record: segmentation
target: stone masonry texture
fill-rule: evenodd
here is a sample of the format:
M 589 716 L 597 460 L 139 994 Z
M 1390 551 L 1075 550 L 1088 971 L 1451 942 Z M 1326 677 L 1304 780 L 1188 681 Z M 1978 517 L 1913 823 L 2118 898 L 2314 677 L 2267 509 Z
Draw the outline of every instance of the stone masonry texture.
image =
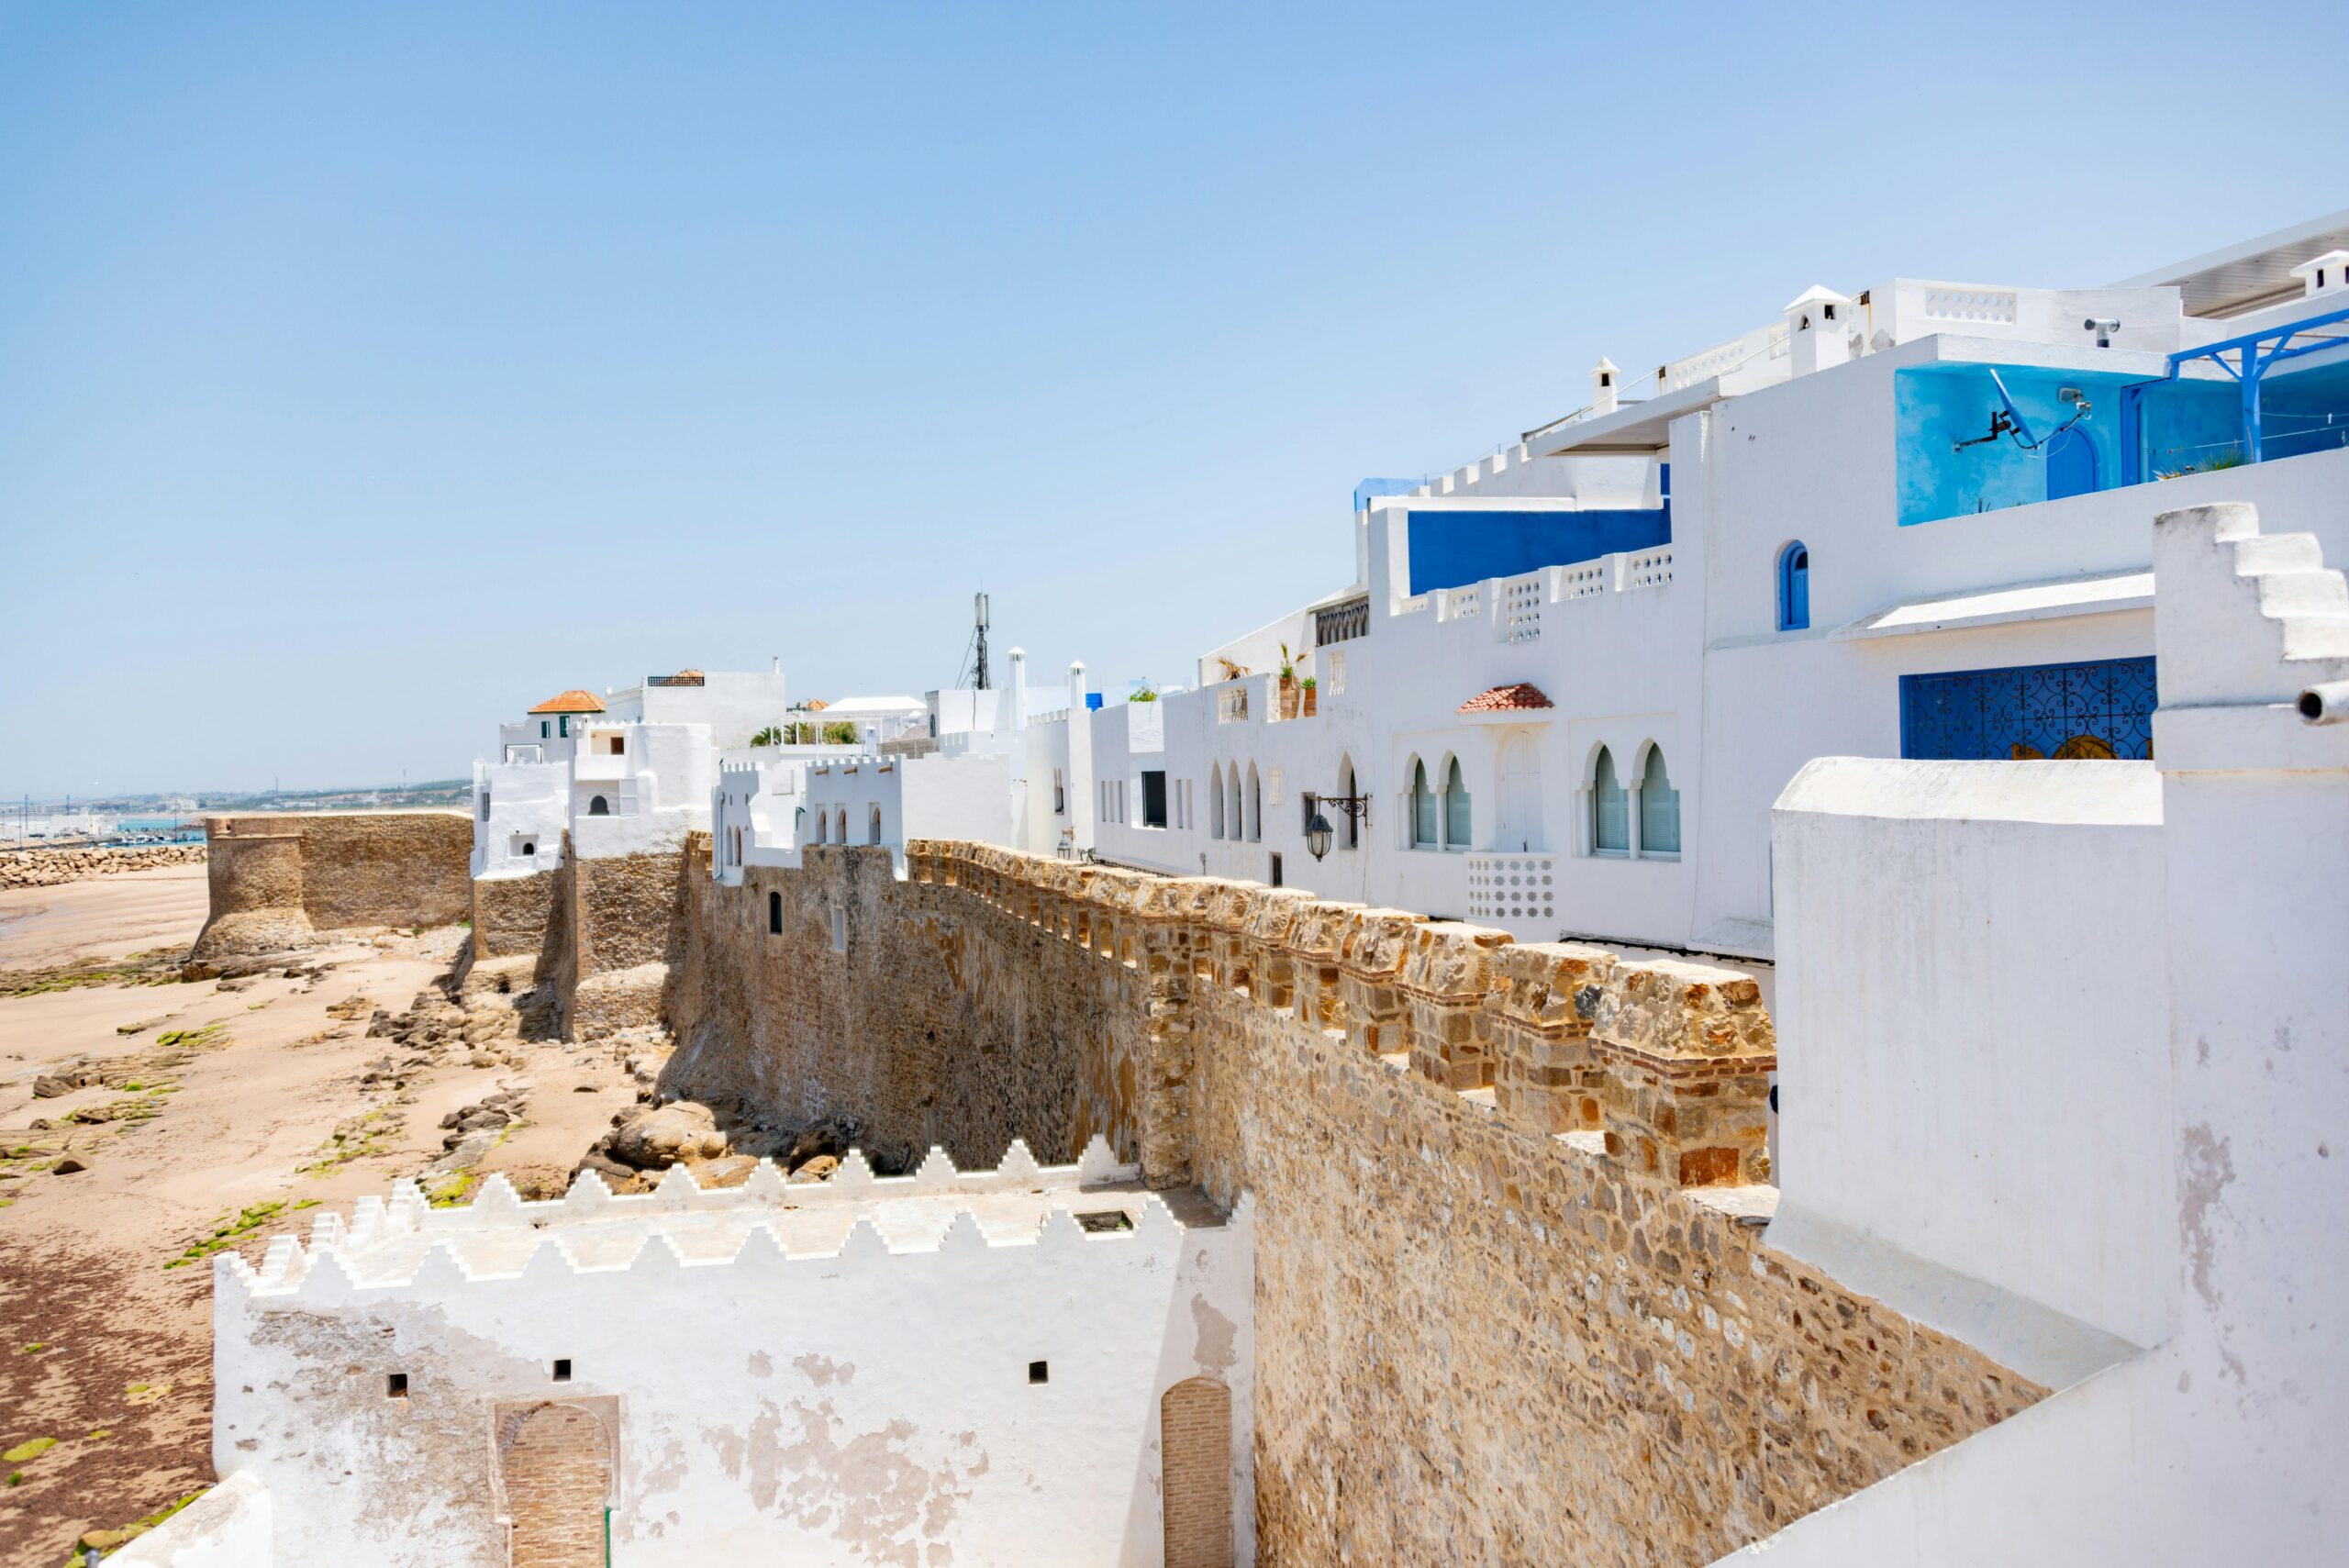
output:
M 936 1142 L 962 1163 L 988 1163 L 1018 1135 L 1041 1158 L 1068 1159 L 1097 1130 L 1157 1186 L 1197 1184 L 1223 1204 L 1257 1194 L 1256 1515 L 1261 1562 L 1695 1564 L 1709 1562 L 2019 1411 L 2046 1391 L 1766 1246 L 1753 1230 L 1701 1202 L 1704 1188 L 1768 1180 L 1763 1101 L 1777 1043 L 1750 979 L 1694 964 L 1631 961 L 1594 946 L 1513 943 L 1502 933 L 1218 879 L 1157 877 L 964 844 L 911 843 L 904 883 L 877 849 L 809 850 L 803 869 L 752 868 L 737 889 L 710 881 L 706 834 L 690 844 L 678 894 L 685 932 L 668 1014 L 680 1040 L 663 1092 L 739 1099 L 785 1122 L 848 1119 L 877 1157 L 904 1162 Z
M 433 927 L 457 924 L 470 915 L 471 818 L 461 810 L 219 816 L 206 817 L 210 907 L 208 919 L 193 951 L 197 958 L 306 945 L 321 931 L 362 927 Z

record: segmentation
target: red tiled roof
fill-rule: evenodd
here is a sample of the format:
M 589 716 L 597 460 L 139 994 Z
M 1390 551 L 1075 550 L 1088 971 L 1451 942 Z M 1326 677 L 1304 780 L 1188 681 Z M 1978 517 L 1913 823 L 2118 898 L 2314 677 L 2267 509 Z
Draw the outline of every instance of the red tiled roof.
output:
M 605 711 L 605 705 L 592 694 L 583 690 L 573 689 L 562 693 L 528 710 L 531 714 L 597 713 Z
M 1546 709 L 1555 706 L 1544 694 L 1529 682 L 1489 688 L 1461 705 L 1457 711 L 1464 714 L 1528 709 Z

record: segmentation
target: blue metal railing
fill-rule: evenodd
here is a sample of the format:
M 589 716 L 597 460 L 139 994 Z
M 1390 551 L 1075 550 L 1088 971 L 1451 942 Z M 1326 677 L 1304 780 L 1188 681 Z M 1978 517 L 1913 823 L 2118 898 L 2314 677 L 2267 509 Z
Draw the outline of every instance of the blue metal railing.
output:
M 2277 364 L 2305 356 L 2349 347 L 2349 330 L 2330 334 L 2315 332 L 2316 328 L 2349 324 L 2348 307 L 2168 355 L 2166 374 L 2159 380 L 2123 387 L 2121 395 L 2121 440 L 2124 485 L 2144 481 L 2143 445 L 2143 400 L 2149 391 L 2179 382 L 2183 366 L 2199 359 L 2210 361 L 2238 382 L 2243 430 L 2242 448 L 2246 462 L 2258 463 L 2264 457 L 2260 390 L 2265 373 Z

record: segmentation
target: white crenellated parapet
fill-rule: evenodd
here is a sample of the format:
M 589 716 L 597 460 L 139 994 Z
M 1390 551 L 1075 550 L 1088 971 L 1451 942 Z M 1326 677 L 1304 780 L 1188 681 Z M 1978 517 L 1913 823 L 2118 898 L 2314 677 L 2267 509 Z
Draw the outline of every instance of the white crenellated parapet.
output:
M 935 1146 L 909 1176 L 876 1177 L 860 1151 L 852 1150 L 829 1181 L 791 1182 L 768 1160 L 741 1186 L 705 1190 L 683 1164 L 669 1168 L 651 1193 L 617 1195 L 595 1172 L 582 1172 L 562 1198 L 526 1203 L 502 1173 L 487 1177 L 469 1205 L 433 1208 L 412 1180 L 395 1183 L 388 1199 L 362 1198 L 350 1216 L 324 1213 L 315 1218 L 307 1248 L 291 1235 L 273 1238 L 259 1268 L 231 1251 L 216 1258 L 216 1279 L 225 1297 L 293 1305 L 344 1304 L 378 1291 L 429 1295 L 441 1288 L 505 1279 L 661 1273 L 747 1261 L 837 1262 L 989 1247 L 1134 1242 L 1150 1253 L 1171 1248 L 1185 1228 L 1157 1194 L 1119 1194 L 1087 1206 L 1084 1193 L 1139 1183 L 1139 1166 L 1119 1161 L 1097 1134 L 1074 1165 L 1044 1166 L 1016 1139 L 994 1170 L 961 1171 Z M 793 1244 L 780 1223 L 786 1218 L 856 1211 L 838 1240 L 814 1249 Z M 1126 1224 L 1096 1235 L 1076 1221 L 1077 1211 L 1121 1209 Z M 918 1208 L 948 1214 L 943 1231 L 917 1215 Z M 582 1261 L 590 1249 L 605 1255 L 602 1262 Z

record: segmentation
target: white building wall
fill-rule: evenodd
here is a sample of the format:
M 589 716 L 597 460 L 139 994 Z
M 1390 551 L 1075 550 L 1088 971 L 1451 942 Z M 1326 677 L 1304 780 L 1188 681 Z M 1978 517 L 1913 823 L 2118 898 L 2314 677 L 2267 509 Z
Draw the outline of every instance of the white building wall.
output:
M 601 721 L 585 727 L 573 726 L 581 743 L 572 764 L 569 827 L 574 853 L 584 858 L 603 858 L 672 849 L 691 830 L 707 828 L 717 762 L 708 727 L 696 724 L 627 724 Z M 617 737 L 624 750 L 617 756 L 600 748 Z M 593 806 L 600 797 L 607 810 L 598 815 Z
M 2043 1380 L 2069 1354 L 2113 1360 L 2120 1350 L 2154 1344 L 2175 1329 L 2176 1218 L 2168 1186 L 2171 1104 L 2162 928 L 2164 895 L 2159 775 L 2151 762 L 1927 762 L 1831 758 L 1809 763 L 1780 797 L 1775 858 L 1783 888 L 1775 1021 L 1789 1046 L 1779 1073 L 1778 1211 L 1771 1244 L 1824 1263 L 1864 1247 L 1882 1250 L 1863 1271 L 1902 1265 L 1920 1282 L 1936 1269 L 1990 1288 L 1983 1293 L 1936 1281 L 1936 1298 L 1898 1303 Z M 2080 1321 L 2096 1334 L 2040 1322 L 2016 1298 Z M 2051 1341 L 2035 1347 L 2000 1341 L 2033 1329 Z
M 560 867 L 569 802 L 569 766 L 567 761 L 539 763 L 489 763 L 477 761 L 474 766 L 474 834 L 471 873 L 476 878 L 526 875 Z
M 2174 1238 L 2165 1294 L 2177 1307 L 2177 1329 L 2150 1349 L 1747 1550 L 1789 1568 L 2029 1562 L 2122 1565 L 2232 1559 L 2282 1563 L 2334 1562 L 2349 1517 L 2338 1482 L 2339 1416 L 2349 1405 L 2349 1351 L 2330 1327 L 2330 1305 L 2349 1277 L 2349 1176 L 2334 1146 L 2349 1116 L 2349 724 L 2307 725 L 2293 706 L 2307 686 L 2349 678 L 2349 617 L 2340 573 L 2286 570 L 2310 542 L 2236 532 L 2243 520 L 2201 510 L 2167 514 L 2155 530 L 2158 635 L 2167 676 L 2154 736 L 2162 779 L 2162 943 L 2151 960 L 2130 951 L 2141 929 L 2066 930 L 2064 950 L 2080 967 L 2123 975 L 2157 963 L 2166 1004 L 2157 1054 L 2174 1116 L 2153 1132 L 2165 1154 L 2156 1188 Z M 2126 1081 L 2144 1045 L 2135 1040 L 2089 1095 L 2054 1107 L 2084 1138 L 2120 1113 L 2158 1114 L 2149 1092 Z M 2046 874 L 2100 870 L 2096 834 L 2048 835 Z M 1999 942 L 2005 960 L 2029 965 L 2024 946 L 2047 933 L 2020 921 Z M 2245 690 L 2240 651 L 2257 647 L 2269 656 L 2263 686 Z M 2042 1195 L 2049 1207 L 2096 1202 L 2093 1193 L 2071 1186 Z M 2042 1266 L 2052 1283 L 2077 1273 L 2081 1259 L 2049 1256 Z M 1947 951 L 1933 959 L 1951 989 L 1972 984 Z M 2092 1030 L 2065 1049 L 2110 1049 L 2115 1042 Z M 1820 901 L 1790 888 L 1789 919 Z M 2056 1068 L 2047 1087 L 2077 1095 Z

